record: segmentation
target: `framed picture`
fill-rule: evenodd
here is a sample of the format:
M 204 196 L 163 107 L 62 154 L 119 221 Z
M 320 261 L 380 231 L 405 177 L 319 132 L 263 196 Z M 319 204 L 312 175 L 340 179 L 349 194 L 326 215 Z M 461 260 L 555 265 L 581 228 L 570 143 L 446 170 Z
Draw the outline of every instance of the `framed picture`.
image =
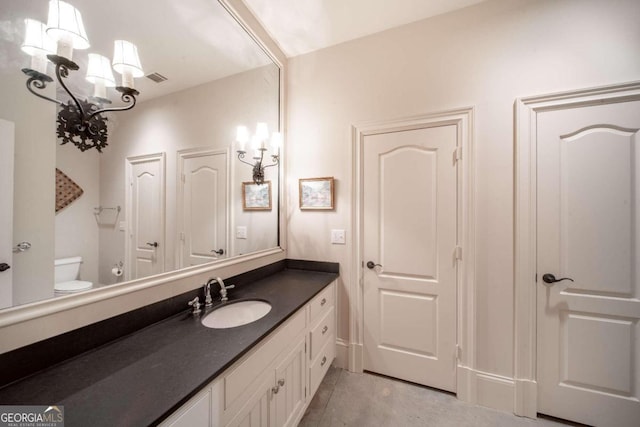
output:
M 271 195 L 271 181 L 265 181 L 263 184 L 259 185 L 252 182 L 242 182 L 243 210 L 248 211 L 264 210 L 269 212 L 272 208 Z
M 330 210 L 334 209 L 334 177 L 324 177 L 322 178 L 317 178 L 299 179 L 299 202 L 301 210 Z

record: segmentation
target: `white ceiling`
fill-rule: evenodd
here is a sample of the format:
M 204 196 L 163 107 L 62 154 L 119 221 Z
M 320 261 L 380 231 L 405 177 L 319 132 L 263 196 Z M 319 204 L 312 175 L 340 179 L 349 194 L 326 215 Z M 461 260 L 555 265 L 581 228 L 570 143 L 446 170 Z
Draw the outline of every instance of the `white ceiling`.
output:
M 244 0 L 269 33 L 277 42 L 287 56 L 291 57 L 375 33 L 479 3 L 485 0 Z

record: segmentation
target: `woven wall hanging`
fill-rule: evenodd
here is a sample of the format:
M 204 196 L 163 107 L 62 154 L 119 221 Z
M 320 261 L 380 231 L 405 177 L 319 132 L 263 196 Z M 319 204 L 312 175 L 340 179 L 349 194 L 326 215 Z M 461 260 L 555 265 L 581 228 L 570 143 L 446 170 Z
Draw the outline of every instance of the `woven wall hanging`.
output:
M 56 204 L 55 209 L 56 213 L 72 203 L 83 194 L 83 189 L 63 172 L 56 168 Z

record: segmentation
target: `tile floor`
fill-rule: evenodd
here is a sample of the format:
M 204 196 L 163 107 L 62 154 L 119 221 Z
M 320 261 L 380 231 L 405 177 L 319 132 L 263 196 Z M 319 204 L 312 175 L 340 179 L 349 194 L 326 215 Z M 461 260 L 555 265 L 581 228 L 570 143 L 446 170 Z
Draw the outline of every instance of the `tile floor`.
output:
M 321 427 L 353 426 L 358 427 L 381 426 L 397 427 L 414 426 L 461 427 L 465 426 L 482 427 L 554 427 L 567 425 L 553 420 L 541 418 L 537 420 L 519 417 L 512 414 L 458 401 L 454 395 L 425 387 L 368 373 L 356 374 L 332 366 L 325 377 L 299 425 L 306 427 Z

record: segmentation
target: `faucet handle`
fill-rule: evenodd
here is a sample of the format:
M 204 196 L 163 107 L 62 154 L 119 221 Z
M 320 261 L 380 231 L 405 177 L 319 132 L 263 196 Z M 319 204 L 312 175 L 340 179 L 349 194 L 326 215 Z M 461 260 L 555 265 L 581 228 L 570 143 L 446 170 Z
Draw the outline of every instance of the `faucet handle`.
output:
M 225 284 L 224 289 L 231 289 L 235 288 L 235 285 L 230 285 L 226 286 Z
M 193 314 L 197 314 L 201 312 L 200 307 L 201 305 L 199 301 L 199 297 L 197 295 L 194 299 L 189 302 L 188 301 L 188 305 L 193 307 L 192 315 Z
M 211 307 L 213 304 L 213 300 L 211 296 L 210 287 L 210 283 L 208 282 L 204 284 L 205 303 L 205 307 Z
M 235 288 L 235 285 L 224 285 L 224 283 L 221 283 L 221 287 L 220 291 L 221 301 L 228 301 L 227 290 Z

